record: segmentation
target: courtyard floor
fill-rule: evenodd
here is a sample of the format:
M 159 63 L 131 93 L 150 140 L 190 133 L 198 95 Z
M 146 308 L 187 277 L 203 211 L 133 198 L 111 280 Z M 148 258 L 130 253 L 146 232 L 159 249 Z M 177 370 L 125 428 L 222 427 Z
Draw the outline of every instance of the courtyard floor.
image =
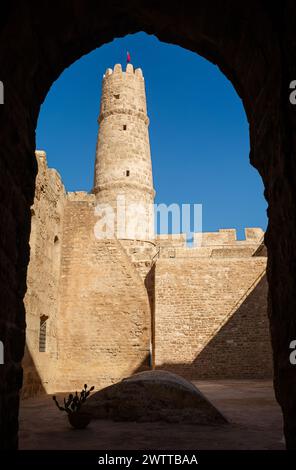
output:
M 103 420 L 92 421 L 86 430 L 74 430 L 70 428 L 64 414 L 58 411 L 49 395 L 22 401 L 20 415 L 20 449 L 55 449 L 122 450 L 137 449 L 172 450 L 257 449 L 284 449 L 281 412 L 275 400 L 271 381 L 223 380 L 225 381 L 200 381 L 194 383 L 207 397 L 229 420 L 230 424 L 221 426 L 190 425 L 186 424 L 115 422 Z

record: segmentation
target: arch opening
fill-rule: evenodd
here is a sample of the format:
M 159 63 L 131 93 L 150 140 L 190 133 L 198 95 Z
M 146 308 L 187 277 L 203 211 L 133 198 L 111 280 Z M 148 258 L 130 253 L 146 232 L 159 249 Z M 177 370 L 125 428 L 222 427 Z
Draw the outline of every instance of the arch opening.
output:
M 53 186 L 60 190 L 56 193 L 59 207 L 64 207 L 58 216 L 61 219 L 61 240 L 65 254 L 59 255 L 61 261 L 61 283 L 58 289 L 63 298 L 55 299 L 63 314 L 56 313 L 57 342 L 55 376 L 52 381 L 45 380 L 47 391 L 58 392 L 79 386 L 78 381 L 83 373 L 79 363 L 70 361 L 71 354 L 74 354 L 73 345 L 77 345 L 78 331 L 84 330 L 80 347 L 84 350 L 85 359 L 81 361 L 82 366 L 86 360 L 89 365 L 88 373 L 93 368 L 92 376 L 96 386 L 108 385 L 121 377 L 150 366 L 159 369 L 169 370 L 192 380 L 271 377 L 271 356 L 266 318 L 266 284 L 263 280 L 264 287 L 258 286 L 259 296 L 253 290 L 264 276 L 266 261 L 253 258 L 253 254 L 262 243 L 263 231 L 259 229 L 246 229 L 246 240 L 237 239 L 235 229 L 222 228 L 220 231 L 212 231 L 206 228 L 202 244 L 194 232 L 191 236 L 197 247 L 189 248 L 181 233 L 173 235 L 172 213 L 168 213 L 168 234 L 163 233 L 152 242 L 152 250 L 148 251 L 146 240 L 120 240 L 120 247 L 117 241 L 107 248 L 105 241 L 94 245 L 85 233 L 91 233 L 91 224 L 95 224 L 90 212 L 94 212 L 96 194 L 88 191 L 66 191 L 60 189 L 63 184 L 59 174 L 45 168 L 45 179 L 48 171 L 51 179 L 54 175 Z M 123 268 L 118 256 L 124 256 L 124 270 L 127 264 L 135 287 L 138 290 L 140 308 L 148 314 L 149 322 L 141 325 L 142 332 L 138 338 L 144 341 L 141 347 L 146 353 L 139 362 L 136 357 L 130 357 L 131 343 L 127 350 L 122 350 L 117 332 L 130 329 L 127 319 L 122 313 L 118 316 L 114 314 L 114 306 L 110 300 L 110 318 L 113 314 L 117 324 L 112 327 L 112 330 L 105 329 L 105 321 L 100 312 L 100 324 L 94 324 L 94 302 L 98 302 L 99 283 L 103 283 L 91 266 L 89 255 L 97 251 L 95 262 L 105 276 L 107 271 L 111 280 L 114 273 L 104 265 L 106 252 L 112 250 L 112 260 L 117 270 Z M 181 168 L 176 164 L 176 174 L 172 173 L 172 185 L 175 191 L 182 180 L 182 163 L 187 158 L 189 171 L 183 171 L 183 179 L 189 180 L 190 173 L 205 171 L 201 164 L 194 167 L 193 159 L 202 158 L 206 143 L 188 143 L 186 149 L 177 149 L 174 155 L 172 150 L 178 141 L 169 142 L 172 135 L 169 122 L 168 131 L 163 124 L 166 133 L 158 149 L 155 140 L 160 139 L 158 134 L 154 135 L 154 145 L 158 156 L 152 158 L 158 178 L 157 191 L 164 183 L 169 163 L 181 155 Z M 107 160 L 100 164 L 106 173 L 108 165 L 113 165 L 117 157 L 120 162 L 122 148 L 129 145 L 132 149 L 133 137 L 137 130 L 132 118 L 128 125 L 119 125 L 113 120 L 104 135 L 104 143 L 112 147 L 111 164 Z M 175 88 L 169 88 L 166 93 L 171 98 L 174 93 L 173 105 L 185 99 L 188 101 L 176 107 L 177 122 L 174 124 L 181 134 L 180 141 L 188 142 L 193 126 L 198 127 L 201 123 L 200 114 L 190 126 L 195 107 L 189 103 L 195 99 L 188 92 L 189 81 L 184 83 L 188 95 L 179 96 Z M 102 92 L 101 113 L 98 120 L 101 128 L 105 116 L 112 115 L 109 102 L 115 109 L 120 98 L 120 110 L 115 115 L 123 113 L 122 107 L 126 106 L 126 86 L 120 84 L 121 73 L 124 81 L 128 79 L 128 69 L 123 71 L 117 66 L 106 75 L 109 77 L 118 73 L 114 87 L 120 93 L 114 93 L 112 81 L 110 86 L 110 103 Z M 222 193 L 218 186 L 221 172 L 214 166 L 219 165 L 219 160 L 224 159 L 224 178 L 229 172 L 234 178 L 238 171 L 231 170 L 231 164 L 235 165 L 235 156 L 227 162 L 227 150 L 221 153 L 221 145 L 214 150 L 210 148 L 206 158 L 212 153 L 219 152 L 219 158 L 214 158 L 210 170 L 207 168 L 208 181 L 211 178 L 211 192 L 216 194 L 216 203 L 221 202 Z M 65 138 L 65 148 L 59 135 L 57 147 L 52 146 L 52 152 L 64 156 L 67 151 L 71 160 L 71 171 L 73 169 L 76 156 L 72 150 L 78 144 Z M 151 81 L 154 79 L 161 95 L 165 94 L 165 90 L 161 88 L 161 82 L 166 86 L 166 77 L 170 72 L 166 63 L 163 77 L 159 68 L 154 78 L 151 71 L 148 73 Z M 77 122 L 80 129 L 79 140 L 86 139 L 83 126 L 90 127 L 88 118 L 83 122 L 79 97 L 76 91 L 76 105 L 79 109 Z M 109 357 L 105 352 L 106 346 L 101 346 L 97 336 L 93 337 L 87 325 L 96 332 L 98 326 L 109 339 Z M 161 107 L 167 111 L 164 116 L 165 121 L 172 112 L 159 102 L 159 97 L 153 99 L 158 103 L 150 108 L 150 128 Z M 136 160 L 132 165 L 127 159 L 133 171 L 126 170 L 126 160 L 120 174 L 132 177 L 142 171 Z M 184 336 L 179 348 L 172 354 L 176 333 Z M 189 128 L 186 135 L 184 128 L 180 129 L 184 117 L 178 120 L 178 115 L 187 112 L 187 125 Z M 110 287 L 109 295 L 116 300 L 118 293 L 110 288 L 121 281 L 117 277 Z M 188 147 L 202 147 L 202 151 L 188 157 Z M 217 135 L 224 116 L 212 132 L 218 139 L 223 134 L 224 128 L 220 129 L 221 135 Z M 200 140 L 201 135 L 206 134 L 204 140 L 211 140 L 205 129 L 210 121 L 197 133 Z M 252 356 L 249 358 L 246 368 L 243 360 L 252 343 Z M 202 102 L 203 112 L 213 115 L 213 105 L 207 110 L 206 101 Z M 185 284 L 200 286 L 192 296 L 192 291 L 185 289 Z M 127 135 L 124 142 L 120 134 L 123 129 L 132 133 Z M 105 358 L 105 370 L 102 364 L 99 369 L 97 363 L 101 357 Z M 125 363 L 123 373 L 118 366 L 122 356 Z M 48 108 L 55 118 L 56 108 L 53 114 L 52 110 L 56 105 L 53 101 Z M 61 97 L 61 90 L 69 88 L 65 80 L 65 86 L 57 90 L 58 97 Z M 90 277 L 96 279 L 94 290 L 90 287 Z M 165 169 L 162 169 L 156 160 L 163 158 Z M 154 90 L 149 90 L 149 82 L 146 77 L 146 87 L 151 97 Z M 54 251 L 57 242 L 59 246 L 60 241 L 57 235 L 54 236 Z M 246 300 L 252 291 L 253 299 L 248 306 Z M 239 153 L 249 154 L 245 144 Z M 147 107 L 145 103 L 140 103 L 140 113 Z M 72 301 L 62 293 L 72 292 Z M 258 369 L 259 362 L 262 365 L 264 357 L 266 368 Z M 194 75 L 186 63 L 187 75 Z M 66 131 L 72 136 L 78 133 L 72 129 Z M 40 180 L 38 183 L 43 189 L 48 185 Z M 48 136 L 49 133 L 43 124 L 43 134 Z M 176 74 L 175 82 L 179 83 L 181 75 Z M 212 100 L 217 107 L 221 108 L 215 97 Z M 242 277 L 244 281 L 235 283 L 235 279 Z M 250 203 L 250 190 L 247 188 L 248 202 Z M 246 341 L 241 340 L 247 328 Z M 116 348 L 116 361 L 111 360 Z M 108 382 L 101 382 L 100 373 Z M 70 332 L 67 324 L 75 325 Z M 119 139 L 119 151 L 114 144 Z M 237 344 L 240 343 L 241 350 L 238 355 Z M 64 372 L 67 357 L 67 377 Z M 83 150 L 77 149 L 78 159 Z M 256 304 L 256 315 L 254 316 L 252 310 Z M 248 317 L 248 324 L 240 319 Z M 201 99 L 199 94 L 196 99 L 199 105 Z M 52 197 L 52 188 L 49 187 L 49 196 Z M 193 280 L 193 271 L 199 276 Z M 236 151 L 227 143 L 233 154 Z M 68 103 L 74 101 L 70 94 Z M 112 178 L 113 166 L 110 166 L 110 173 Z M 218 304 L 208 299 L 218 299 Z M 189 309 L 185 306 L 191 298 Z M 166 142 L 169 149 L 163 151 Z M 168 197 L 174 198 L 174 190 Z M 260 325 L 259 333 L 254 325 Z M 150 310 L 147 310 L 147 300 L 149 301 Z M 157 121 L 154 128 L 161 127 Z M 100 173 L 101 184 L 105 183 Z M 52 216 L 55 221 L 57 217 L 55 212 Z M 257 330 L 255 334 L 250 335 L 251 331 Z M 60 128 L 60 124 L 56 124 L 56 130 Z M 210 285 L 206 279 L 212 278 Z M 41 156 L 44 164 L 44 151 Z M 168 273 L 174 278 L 168 279 Z M 105 304 L 102 308 L 108 312 Z M 61 119 L 68 123 L 68 118 Z M 242 181 L 237 185 L 242 188 Z M 220 210 L 213 215 L 217 217 Z M 203 275 L 198 274 L 202 268 Z M 104 203 L 109 201 L 105 196 Z M 118 133 L 112 133 L 115 128 Z M 183 190 L 189 183 L 183 185 Z M 233 285 L 233 291 L 228 286 Z M 88 312 L 82 316 L 81 312 Z M 99 351 L 95 344 L 99 344 Z
M 5 181 L 3 181 L 4 195 L 13 202 L 9 207 L 12 224 L 16 222 L 17 228 L 13 237 L 6 237 L 16 248 L 19 255 L 17 259 L 3 265 L 5 282 L 2 289 L 6 289 L 7 279 L 14 279 L 18 287 L 8 302 L 12 309 L 7 308 L 2 324 L 11 323 L 11 311 L 18 311 L 19 315 L 13 320 L 16 334 L 23 336 L 25 314 L 22 301 L 26 286 L 25 272 L 29 257 L 29 208 L 33 201 L 36 166 L 33 159 L 34 145 L 34 132 L 40 105 L 51 85 L 63 70 L 80 57 L 108 40 L 141 30 L 155 34 L 162 40 L 180 45 L 201 54 L 218 65 L 230 79 L 243 100 L 250 125 L 251 147 L 251 161 L 256 167 L 264 180 L 266 197 L 269 204 L 269 227 L 265 238 L 269 252 L 268 270 L 271 330 L 274 355 L 276 396 L 284 411 L 285 431 L 288 447 L 295 447 L 295 406 L 289 396 L 296 386 L 289 360 L 287 338 L 294 339 L 296 326 L 292 320 L 295 308 L 294 277 L 289 266 L 293 265 L 294 227 L 294 194 L 293 183 L 294 165 L 289 156 L 294 147 L 292 133 L 294 119 L 290 105 L 286 99 L 284 85 L 295 68 L 283 50 L 288 47 L 287 36 L 279 36 L 279 30 L 291 31 L 289 18 L 293 18 L 293 7 L 288 5 L 283 15 L 265 3 L 251 3 L 239 9 L 235 2 L 229 1 L 228 8 L 215 3 L 215 16 L 212 4 L 200 2 L 189 12 L 182 11 L 182 22 L 178 3 L 155 5 L 148 12 L 143 4 L 134 9 L 133 2 L 126 2 L 123 8 L 126 15 L 123 22 L 122 10 L 112 4 L 104 12 L 104 24 L 100 18 L 100 7 L 87 1 L 75 8 L 65 11 L 66 6 L 61 6 L 59 21 L 63 27 L 44 31 L 44 23 L 37 21 L 41 14 L 38 5 L 28 14 L 31 5 L 23 5 L 19 20 L 12 13 L 2 20 L 11 22 L 13 28 L 19 31 L 15 44 L 10 46 L 12 54 L 26 45 L 32 54 L 23 54 L 17 65 L 17 73 L 5 53 L 2 67 L 8 86 L 4 80 L 6 106 L 3 115 L 3 129 L 9 129 L 3 136 L 3 148 L 12 149 L 3 156 Z M 9 398 L 2 398 L 3 409 L 7 409 L 8 402 L 15 399 L 10 416 L 3 415 L 2 427 L 11 429 L 3 441 L 4 447 L 15 447 L 17 443 L 17 397 L 21 381 L 17 380 L 10 393 Z M 14 376 L 19 377 L 22 352 L 9 342 L 9 352 L 14 358 Z M 12 362 L 10 358 L 2 369 L 4 384 L 10 375 Z M 53 13 L 47 5 L 45 11 L 48 21 L 53 17 Z M 16 101 L 20 104 L 18 113 L 14 113 Z M 40 38 L 38 46 L 33 42 L 36 35 Z M 35 36 L 27 35 L 29 29 L 34 30 Z M 9 229 L 8 223 L 2 230 L 8 233 Z M 9 26 L 3 35 L 10 32 Z M 34 72 L 27 74 L 28 68 Z M 39 54 L 41 46 L 44 53 Z M 19 208 L 16 216 L 15 207 Z

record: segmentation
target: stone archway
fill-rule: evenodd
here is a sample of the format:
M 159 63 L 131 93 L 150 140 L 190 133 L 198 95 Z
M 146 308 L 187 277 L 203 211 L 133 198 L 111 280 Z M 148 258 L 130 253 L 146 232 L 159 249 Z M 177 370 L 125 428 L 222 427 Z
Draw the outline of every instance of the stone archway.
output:
M 196 52 L 218 65 L 224 74 L 230 79 L 244 104 L 250 126 L 251 161 L 263 178 L 268 208 L 269 224 L 266 236 L 268 250 L 269 312 L 274 358 L 276 396 L 283 409 L 286 440 L 289 448 L 296 447 L 296 380 L 295 371 L 289 361 L 289 344 L 296 336 L 296 322 L 295 318 L 296 296 L 294 267 L 296 263 L 295 237 L 296 217 L 296 172 L 294 154 L 296 144 L 294 133 L 296 121 L 294 108 L 289 101 L 289 83 L 296 78 L 295 55 L 295 6 L 291 0 L 287 0 L 274 7 L 264 0 L 258 1 L 251 0 L 243 5 L 233 1 L 197 0 L 194 7 L 175 1 L 156 2 L 127 0 L 121 4 L 112 0 L 106 3 L 87 1 L 64 2 L 56 7 L 49 1 L 40 3 L 31 0 L 27 2 L 6 3 L 1 12 L 0 27 L 1 46 L 0 57 L 1 80 L 4 85 L 5 104 L 0 106 L 0 184 L 2 224 L 1 228 L 0 287 L 2 308 L 0 326 L 1 339 L 4 343 L 5 363 L 0 369 L 1 399 L 0 441 L 3 448 L 17 448 L 18 408 L 18 395 L 22 382 L 21 362 L 25 340 L 25 317 L 23 298 L 26 288 L 26 272 L 29 256 L 30 206 L 33 200 L 36 171 L 35 151 L 35 130 L 40 106 L 52 84 L 66 67 L 86 53 L 115 38 L 141 30 L 154 35 L 163 41 L 176 44 Z

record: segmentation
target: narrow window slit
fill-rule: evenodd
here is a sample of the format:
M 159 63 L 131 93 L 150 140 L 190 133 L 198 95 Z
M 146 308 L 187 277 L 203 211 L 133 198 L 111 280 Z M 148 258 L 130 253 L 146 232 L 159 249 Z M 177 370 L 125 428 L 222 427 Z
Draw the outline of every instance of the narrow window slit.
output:
M 46 352 L 46 324 L 48 317 L 49 316 L 42 315 L 40 318 L 39 338 L 39 352 Z

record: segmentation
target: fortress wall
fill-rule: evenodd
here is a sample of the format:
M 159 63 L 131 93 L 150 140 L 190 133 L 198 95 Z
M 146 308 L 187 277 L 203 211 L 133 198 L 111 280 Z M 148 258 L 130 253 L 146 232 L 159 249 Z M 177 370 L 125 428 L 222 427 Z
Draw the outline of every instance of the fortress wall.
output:
M 258 244 L 254 245 L 243 245 L 239 246 L 235 245 L 208 246 L 204 246 L 196 248 L 192 247 L 185 247 L 164 246 L 160 247 L 159 258 L 197 258 L 204 257 L 202 258 L 215 257 L 222 257 L 227 258 L 232 257 L 236 258 L 245 257 L 250 257 L 258 247 Z
M 191 258 L 159 259 L 156 264 L 155 275 L 155 367 L 173 371 L 190 379 L 213 378 L 264 378 L 272 376 L 271 350 L 267 317 L 267 286 L 265 275 L 266 258 L 257 257 L 247 258 Z
M 48 169 L 45 152 L 37 152 L 39 171 L 37 179 L 34 205 L 32 209 L 31 254 L 27 280 L 28 288 L 25 300 L 27 315 L 27 345 L 24 360 L 24 384 L 22 394 L 23 398 L 43 392 L 53 392 L 78 389 L 86 382 L 94 384 L 98 389 L 148 366 L 151 335 L 151 310 L 155 312 L 156 367 L 168 368 L 189 378 L 262 377 L 271 376 L 271 360 L 266 313 L 266 282 L 264 277 L 243 302 L 232 311 L 235 305 L 265 268 L 266 258 L 250 256 L 262 237 L 257 229 L 246 229 L 246 240 L 237 241 L 233 230 L 222 230 L 204 239 L 204 245 L 198 248 L 185 248 L 185 236 L 157 236 L 156 244 L 142 240 L 97 240 L 94 236 L 96 196 L 85 192 L 66 193 L 59 174 L 54 169 Z M 39 352 L 40 319 L 46 315 L 46 352 Z
M 151 328 L 151 317 L 147 293 L 142 280 L 130 261 L 125 251 L 117 240 L 97 240 L 94 235 L 94 227 L 97 220 L 94 214 L 94 195 L 69 195 L 65 211 L 61 274 L 61 297 L 58 329 L 59 333 L 59 375 L 52 389 L 56 391 L 75 390 L 81 388 L 84 383 L 95 385 L 97 389 L 115 382 L 146 366 L 148 362 Z
M 194 242 L 202 246 L 220 245 L 229 244 L 234 244 L 236 241 L 236 229 L 221 229 L 216 232 L 210 232 L 194 233 Z
M 57 354 L 57 323 L 59 291 L 60 253 L 62 239 L 63 217 L 65 201 L 65 190 L 60 177 L 56 171 L 47 167 L 46 154 L 40 151 L 36 153 L 39 171 L 36 181 L 35 197 L 32 212 L 30 243 L 30 260 L 27 277 L 27 292 L 25 297 L 26 319 L 27 326 L 26 333 L 26 344 L 25 355 L 23 360 L 24 380 L 21 397 L 25 398 L 45 391 L 56 372 Z M 39 352 L 40 318 L 45 315 L 48 319 L 46 321 L 46 337 L 45 352 Z
M 236 258 L 252 256 L 263 242 L 263 237 L 264 233 L 261 228 L 245 228 L 245 240 L 237 240 L 236 229 L 221 229 L 215 232 L 202 232 L 194 233 L 194 245 L 189 247 L 186 243 L 186 234 L 161 235 L 157 235 L 156 240 L 158 251 L 158 258 L 181 258 L 220 257 L 227 258 L 231 257 Z
M 56 171 L 47 167 L 45 152 L 36 152 L 39 167 L 33 211 L 31 238 L 31 257 L 27 279 L 28 289 L 25 300 L 27 315 L 27 347 L 24 362 L 24 398 L 43 391 L 54 392 L 81 389 L 84 383 L 101 388 L 147 367 L 151 361 L 150 342 L 155 343 L 156 365 L 174 370 L 191 378 L 210 377 L 214 378 L 268 376 L 272 373 L 266 315 L 266 283 L 264 278 L 266 259 L 260 256 L 264 253 L 263 232 L 258 228 L 245 229 L 245 240 L 237 240 L 235 229 L 221 229 L 217 232 L 194 234 L 195 248 L 188 248 L 186 233 L 154 236 L 154 217 L 152 207 L 154 195 L 144 78 L 141 70 L 127 64 L 125 72 L 118 63 L 113 69 L 107 69 L 103 79 L 93 194 L 82 192 L 66 193 L 60 177 Z M 115 231 L 109 230 L 109 240 L 95 238 L 94 228 L 103 231 L 111 228 L 114 214 L 118 219 L 114 225 Z M 159 215 L 167 207 L 158 208 Z
M 260 228 L 253 227 L 251 228 L 245 228 L 245 240 L 237 240 L 236 229 L 220 229 L 216 232 L 204 232 L 194 233 L 194 243 L 198 246 L 204 247 L 217 246 L 217 247 L 231 245 L 241 246 L 252 245 L 258 245 L 262 241 L 264 234 L 263 230 Z
M 181 247 L 186 248 L 186 234 L 182 233 L 178 234 L 157 234 L 156 238 L 155 239 L 158 246 L 160 248 Z
M 216 257 L 223 257 L 227 258 L 232 257 L 251 257 L 263 242 L 264 233 L 261 228 L 245 228 L 245 239 L 241 240 L 237 240 L 236 229 L 220 229 L 215 232 L 203 232 L 194 233 L 194 242 L 193 246 L 188 246 L 186 242 L 186 234 L 182 234 L 157 235 L 155 240 L 157 245 L 159 258 L 175 258 Z

